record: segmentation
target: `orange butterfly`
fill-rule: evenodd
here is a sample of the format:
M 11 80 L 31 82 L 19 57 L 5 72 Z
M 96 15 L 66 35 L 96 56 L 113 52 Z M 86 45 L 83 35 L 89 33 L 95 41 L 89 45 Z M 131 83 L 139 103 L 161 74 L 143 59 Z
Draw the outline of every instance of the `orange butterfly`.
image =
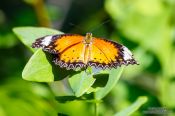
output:
M 132 64 L 137 64 L 137 63 L 133 57 L 132 53 L 124 46 L 118 43 L 100 38 L 96 38 L 92 36 L 92 33 L 87 33 L 86 36 L 83 36 L 75 34 L 71 34 L 51 35 L 47 36 L 37 39 L 32 45 L 33 48 L 41 48 L 45 51 L 50 53 L 54 55 L 53 60 L 55 64 L 60 66 L 61 68 L 64 67 L 68 70 L 70 69 L 83 68 L 87 68 L 88 66 L 92 67 L 105 69 L 110 68 L 117 68 L 118 66 Z

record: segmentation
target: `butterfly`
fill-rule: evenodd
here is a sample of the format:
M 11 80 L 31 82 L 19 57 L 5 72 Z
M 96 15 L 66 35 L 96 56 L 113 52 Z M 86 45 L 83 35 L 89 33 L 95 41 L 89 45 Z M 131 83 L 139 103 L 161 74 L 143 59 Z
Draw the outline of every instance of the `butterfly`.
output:
M 61 68 L 65 68 L 68 70 L 72 69 L 74 70 L 78 68 L 83 69 L 81 68 L 93 67 L 97 68 L 106 69 L 116 68 L 122 65 L 135 64 L 137 64 L 136 60 L 133 57 L 133 55 L 130 50 L 126 47 L 116 42 L 109 40 L 108 40 L 101 38 L 97 38 L 92 36 L 92 33 L 86 33 L 86 36 L 84 36 L 76 34 L 68 34 L 50 35 L 46 36 L 36 39 L 36 40 L 32 45 L 33 48 L 42 48 L 44 52 L 45 51 L 48 52 L 53 55 L 53 61 L 57 66 L 58 64 Z

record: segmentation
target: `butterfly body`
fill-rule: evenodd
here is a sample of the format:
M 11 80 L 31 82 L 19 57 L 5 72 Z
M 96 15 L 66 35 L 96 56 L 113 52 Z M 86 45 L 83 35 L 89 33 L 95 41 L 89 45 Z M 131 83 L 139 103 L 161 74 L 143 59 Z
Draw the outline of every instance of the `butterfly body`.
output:
M 86 36 L 83 36 L 75 34 L 71 34 L 51 35 L 43 37 L 40 38 L 35 41 L 32 45 L 33 48 L 41 48 L 45 51 L 50 53 L 53 54 L 53 62 L 61 67 L 63 67 L 67 69 L 85 68 L 89 66 L 92 67 L 105 69 L 110 68 L 117 68 L 118 66 L 132 64 L 137 64 L 137 63 L 133 57 L 133 56 L 129 49 L 122 45 L 118 43 L 100 38 L 96 38 L 92 36 L 92 33 L 87 33 Z

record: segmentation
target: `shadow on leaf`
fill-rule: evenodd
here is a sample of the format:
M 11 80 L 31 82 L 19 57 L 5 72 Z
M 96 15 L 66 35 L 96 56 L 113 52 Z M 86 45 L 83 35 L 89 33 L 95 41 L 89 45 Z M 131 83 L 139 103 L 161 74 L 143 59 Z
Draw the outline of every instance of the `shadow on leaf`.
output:
M 80 97 L 72 96 L 56 96 L 55 98 L 58 102 L 63 103 L 64 103 L 76 100 L 93 100 L 94 99 L 93 96 L 94 96 L 92 92 L 91 94 L 84 94 L 84 95 Z
M 100 87 L 105 87 L 109 78 L 109 74 L 98 74 L 93 76 L 96 80 L 94 84 L 92 86 L 93 88 Z
M 62 80 L 67 77 L 70 77 L 81 72 L 81 71 L 67 70 L 65 69 L 67 68 L 60 68 L 60 66 L 59 65 L 55 65 L 52 61 L 53 59 L 53 55 L 49 55 L 51 54 L 46 52 L 45 51 L 46 57 L 48 61 L 51 65 L 52 67 L 52 71 L 54 75 L 54 81 L 57 81 Z

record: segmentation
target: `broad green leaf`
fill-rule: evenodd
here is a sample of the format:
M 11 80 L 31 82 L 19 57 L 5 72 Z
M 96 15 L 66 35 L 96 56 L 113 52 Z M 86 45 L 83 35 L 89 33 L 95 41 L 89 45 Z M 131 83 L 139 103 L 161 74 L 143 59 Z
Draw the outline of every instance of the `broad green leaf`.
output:
M 17 28 L 13 28 L 13 31 L 22 42 L 24 44 L 31 50 L 34 51 L 33 47 L 32 49 L 31 47 L 32 43 L 38 38 L 48 35 L 61 34 L 62 32 L 52 29 L 41 27 L 15 27 Z
M 82 95 L 92 86 L 95 81 L 95 78 L 93 78 L 92 74 L 88 74 L 86 71 L 82 71 L 81 73 L 76 74 L 69 78 L 70 85 L 74 92 L 76 97 L 80 97 Z
M 52 67 L 50 63 L 48 61 L 45 54 L 42 50 L 37 50 L 35 54 L 31 57 L 29 61 L 26 65 L 22 73 L 22 75 L 23 79 L 31 81 L 46 82 L 52 82 L 54 80 L 54 76 L 52 72 Z M 31 46 L 32 44 L 37 38 L 42 37 L 48 35 L 59 34 L 63 33 L 62 32 L 55 30 L 47 28 L 39 27 L 15 27 L 17 28 L 13 28 L 13 31 L 22 42 L 24 44 L 31 50 L 34 51 L 33 47 L 32 49 Z
M 143 96 L 141 97 L 139 97 L 132 105 L 118 113 L 117 113 L 113 116 L 131 116 L 131 114 L 138 110 L 143 104 L 147 102 L 147 97 Z
M 52 89 L 53 92 L 55 96 L 74 96 L 74 94 L 70 85 L 69 86 L 68 77 L 67 77 L 63 79 L 58 81 L 55 81 L 49 84 L 51 89 Z
M 50 82 L 54 81 L 54 76 L 52 72 L 52 67 L 50 63 L 48 61 L 46 55 L 42 50 L 43 49 L 39 49 L 39 51 L 38 49 L 30 59 L 26 65 L 22 73 L 22 78 L 29 81 L 45 82 Z
M 109 77 L 107 83 L 105 87 L 99 89 L 95 94 L 95 99 L 99 100 L 106 96 L 112 89 L 116 84 L 118 81 L 120 77 L 124 67 L 122 67 L 115 69 L 111 69 L 109 72 Z

